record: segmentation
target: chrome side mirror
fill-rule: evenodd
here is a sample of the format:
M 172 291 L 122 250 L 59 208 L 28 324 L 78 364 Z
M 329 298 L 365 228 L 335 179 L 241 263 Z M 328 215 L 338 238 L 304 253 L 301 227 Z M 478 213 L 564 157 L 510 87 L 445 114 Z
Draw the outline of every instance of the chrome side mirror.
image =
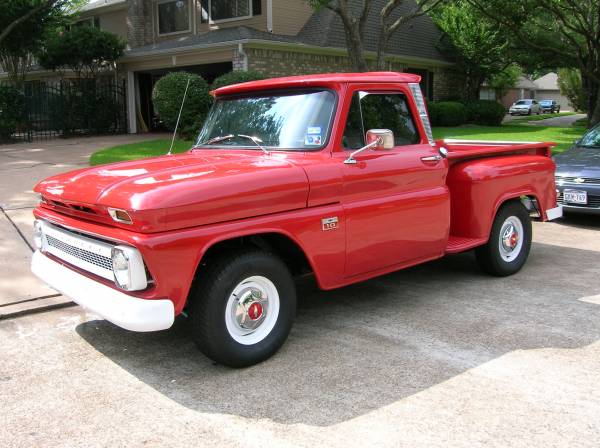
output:
M 349 157 L 343 162 L 346 164 L 356 164 L 357 162 L 355 158 L 356 155 L 368 149 L 379 150 L 388 150 L 393 148 L 395 144 L 393 132 L 391 130 L 383 129 L 373 129 L 366 132 L 366 140 L 367 144 L 363 147 L 351 153 Z
M 367 131 L 366 136 L 366 143 L 369 144 L 375 141 L 379 142 L 371 149 L 376 150 L 386 150 L 393 149 L 395 145 L 394 139 L 394 135 L 392 131 L 387 129 L 372 129 Z

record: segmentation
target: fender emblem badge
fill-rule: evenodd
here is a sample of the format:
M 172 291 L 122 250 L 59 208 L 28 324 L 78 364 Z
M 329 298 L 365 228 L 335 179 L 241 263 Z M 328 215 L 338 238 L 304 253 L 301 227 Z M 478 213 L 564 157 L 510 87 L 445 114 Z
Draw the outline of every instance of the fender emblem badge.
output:
M 322 230 L 325 231 L 334 230 L 338 228 L 338 217 L 330 217 L 328 218 L 324 218 L 320 221 L 322 221 Z

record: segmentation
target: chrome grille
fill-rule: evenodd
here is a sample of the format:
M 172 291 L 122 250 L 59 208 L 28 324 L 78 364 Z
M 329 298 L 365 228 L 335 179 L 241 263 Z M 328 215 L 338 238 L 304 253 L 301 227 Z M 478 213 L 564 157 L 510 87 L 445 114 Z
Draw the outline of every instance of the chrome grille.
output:
M 88 262 L 102 268 L 112 271 L 112 262 L 111 258 L 96 254 L 92 252 L 70 245 L 51 236 L 47 235 L 46 238 L 49 246 L 54 247 L 77 258 Z
M 111 250 L 115 245 L 109 243 L 76 233 L 62 227 L 57 226 L 44 221 L 42 227 L 43 236 L 42 243 L 42 250 L 51 254 L 62 260 L 77 267 L 102 277 L 110 280 L 114 280 L 112 267 Z
M 591 184 L 596 185 L 600 185 L 600 178 L 580 177 L 557 176 L 555 179 L 558 184 L 562 183 L 566 183 L 578 185 L 586 184 L 589 185 Z M 580 180 L 578 183 L 576 179 Z

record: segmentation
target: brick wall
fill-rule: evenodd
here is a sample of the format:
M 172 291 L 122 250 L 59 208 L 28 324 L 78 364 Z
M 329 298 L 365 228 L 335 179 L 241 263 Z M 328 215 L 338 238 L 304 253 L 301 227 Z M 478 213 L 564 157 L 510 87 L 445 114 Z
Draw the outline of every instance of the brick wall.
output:
M 347 57 L 283 51 L 262 49 L 245 48 L 248 61 L 248 70 L 260 72 L 272 77 L 333 72 L 347 72 L 352 71 Z M 434 72 L 433 89 L 435 100 L 443 99 L 456 94 L 460 92 L 461 82 L 453 73 L 446 69 L 438 68 L 428 68 Z M 396 62 L 390 62 L 387 68 L 388 70 L 402 72 L 409 65 Z M 243 70 L 240 56 L 236 50 L 234 54 L 233 70 Z
M 460 75 L 453 71 L 448 69 L 442 69 L 438 68 L 434 70 L 433 87 L 433 97 L 434 101 L 438 101 L 451 99 L 454 100 L 460 98 L 464 89 L 464 82 Z

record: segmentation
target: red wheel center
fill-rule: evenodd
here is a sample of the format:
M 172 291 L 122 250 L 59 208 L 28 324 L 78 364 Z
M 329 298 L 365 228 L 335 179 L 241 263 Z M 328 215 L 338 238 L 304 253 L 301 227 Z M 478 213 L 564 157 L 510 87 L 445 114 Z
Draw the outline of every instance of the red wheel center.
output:
M 248 311 L 248 315 L 251 320 L 257 320 L 262 316 L 263 312 L 263 308 L 261 304 L 257 302 L 254 302 L 249 306 Z
M 512 248 L 516 247 L 518 240 L 518 235 L 516 232 L 512 232 L 514 233 L 510 236 L 510 245 Z

